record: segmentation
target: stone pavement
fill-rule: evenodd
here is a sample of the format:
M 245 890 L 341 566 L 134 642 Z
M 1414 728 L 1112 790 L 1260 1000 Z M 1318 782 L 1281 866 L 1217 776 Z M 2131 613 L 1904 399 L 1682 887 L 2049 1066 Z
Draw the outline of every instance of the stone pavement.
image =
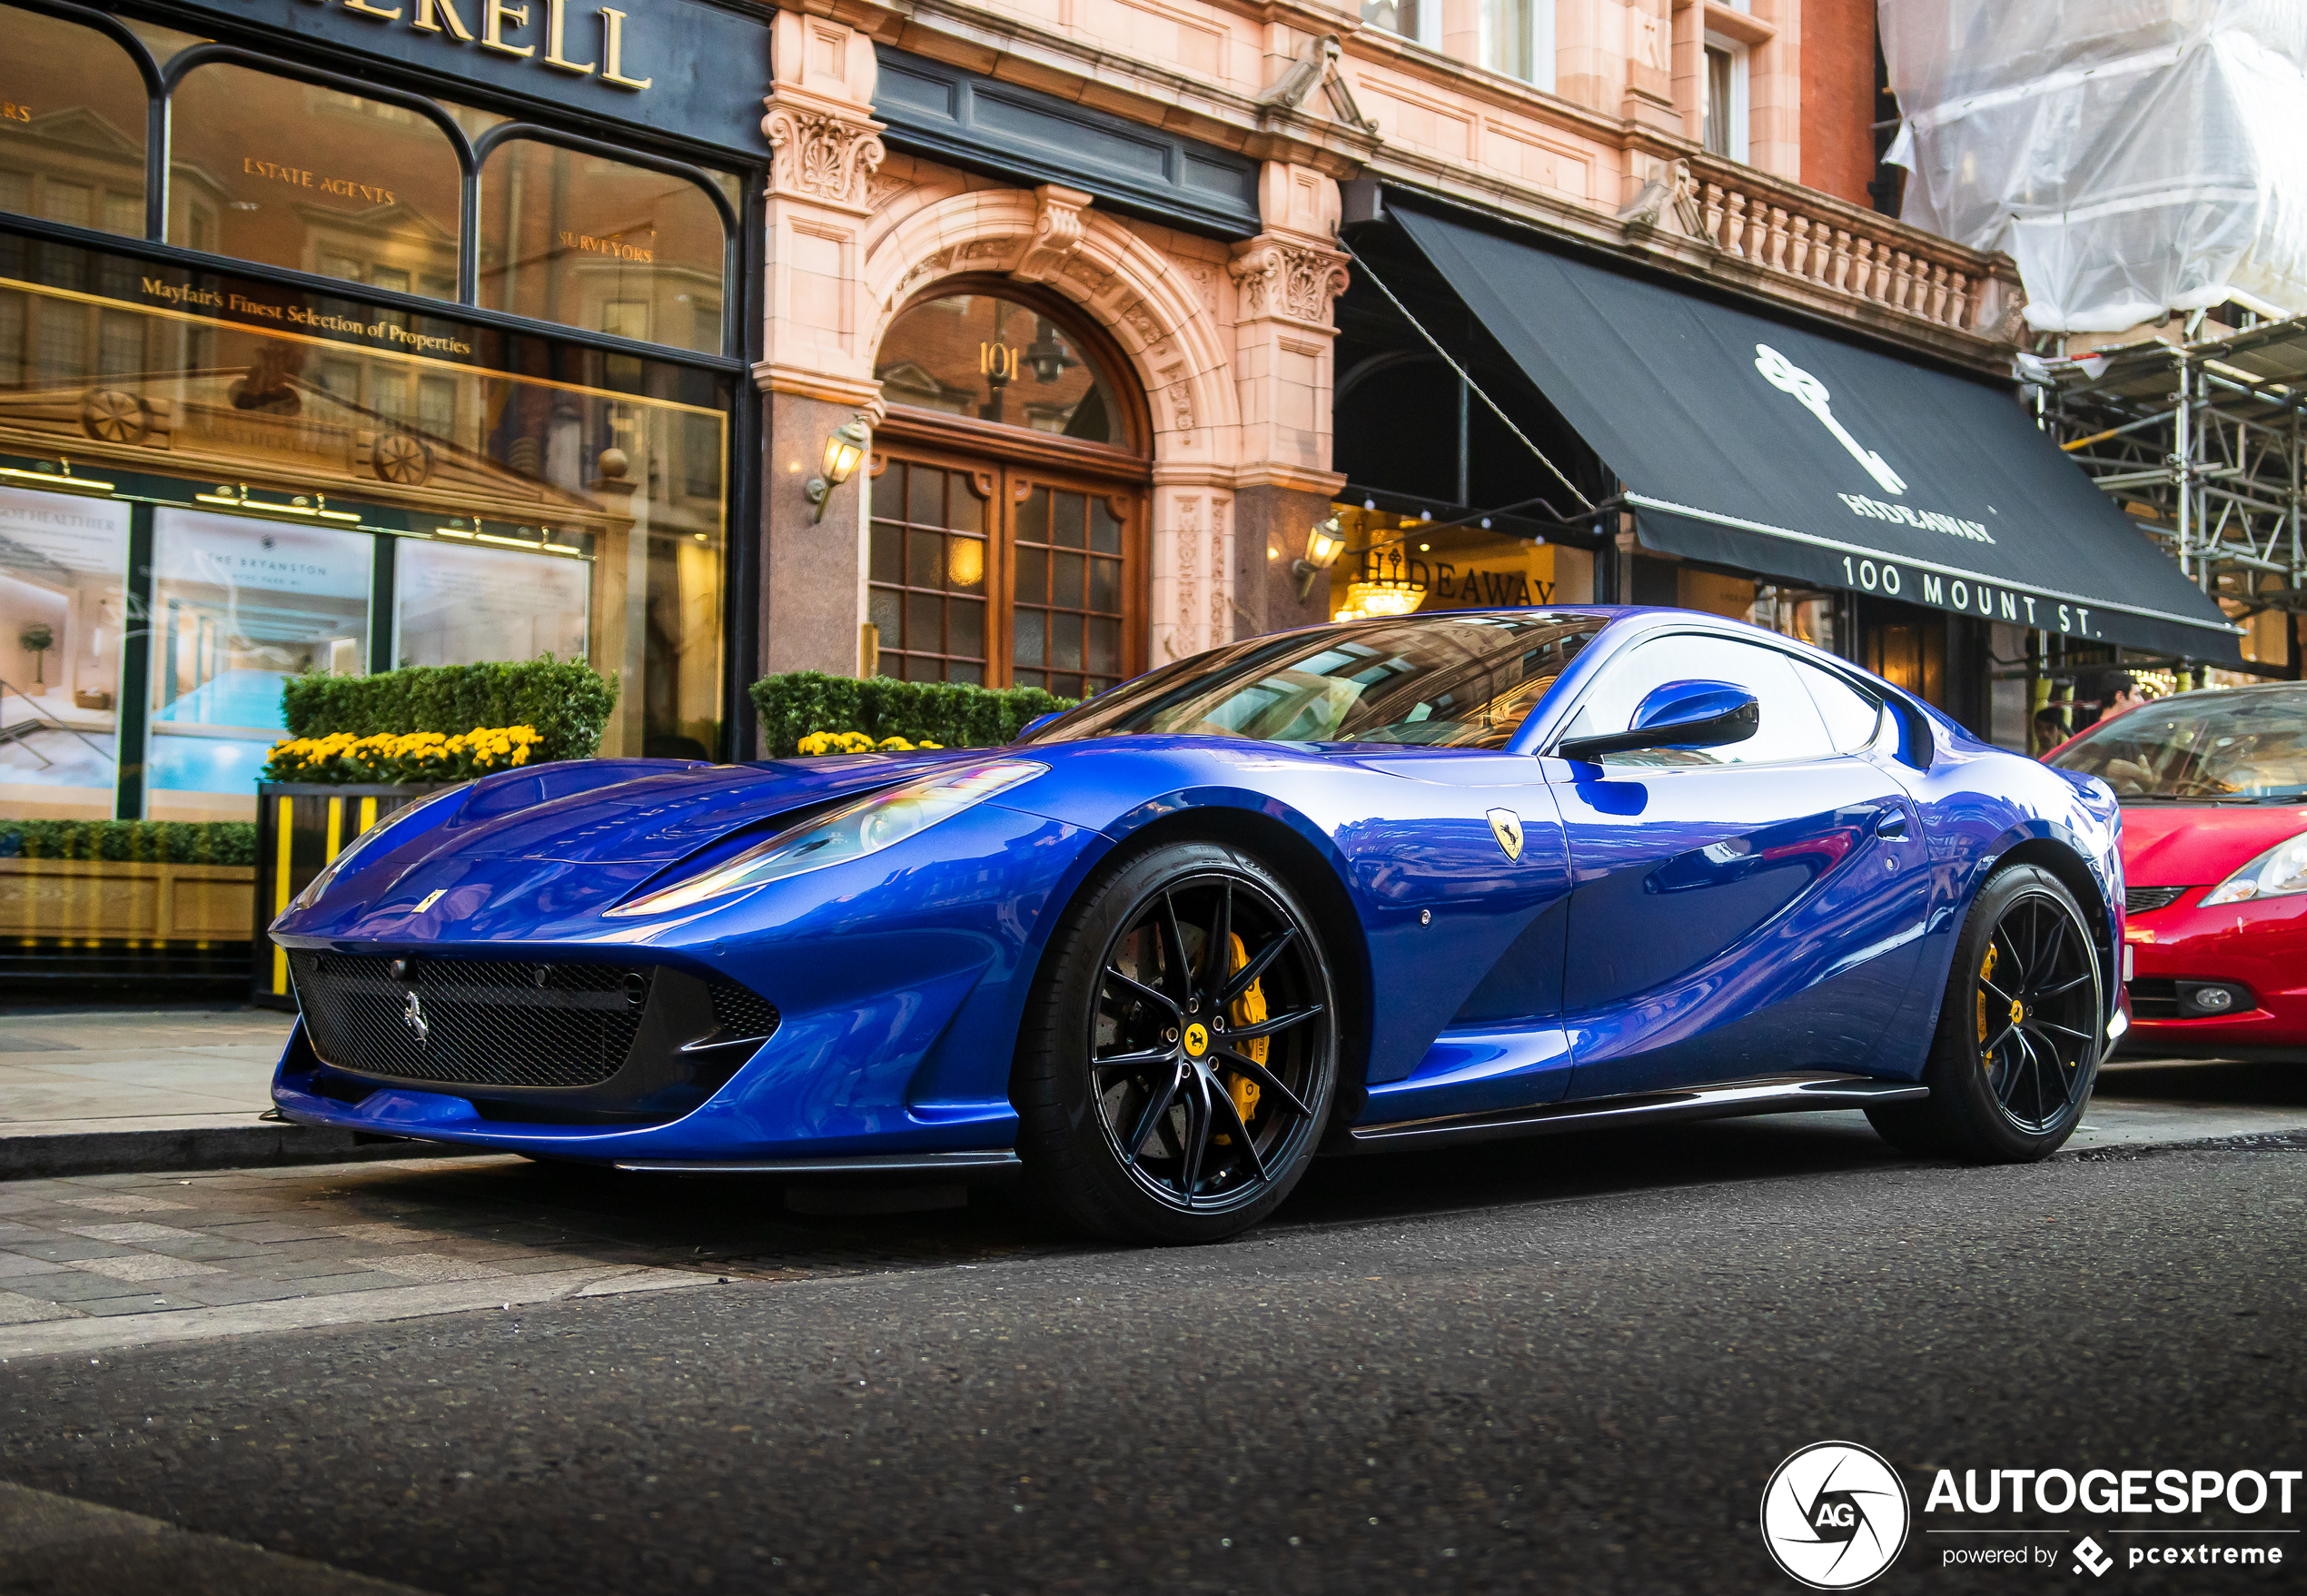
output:
M 350 1133 L 264 1122 L 257 1117 L 270 1107 L 269 1082 L 294 1018 L 287 1013 L 223 1005 L 185 1005 L 141 1010 L 14 1008 L 0 1032 L 0 1179 L 144 1169 L 192 1169 L 401 1155 L 407 1144 L 356 1144 Z
M 512 1156 L 470 1156 L 168 1175 L 139 1174 L 0 1183 L 0 1359 L 601 1296 L 752 1279 L 791 1280 L 911 1266 L 944 1266 L 1019 1252 L 1072 1245 L 1001 1220 L 958 1211 L 890 1224 L 786 1214 L 779 1187 L 740 1177 L 695 1179 L 543 1166 Z

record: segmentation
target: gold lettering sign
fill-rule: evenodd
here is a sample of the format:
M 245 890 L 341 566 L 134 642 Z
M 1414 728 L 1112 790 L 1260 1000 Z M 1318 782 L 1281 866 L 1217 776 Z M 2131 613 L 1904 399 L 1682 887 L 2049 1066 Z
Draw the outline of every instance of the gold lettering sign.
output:
M 243 173 L 280 183 L 376 204 L 395 204 L 396 195 L 392 190 L 344 178 L 322 176 L 311 172 L 253 157 L 243 157 Z
M 628 243 L 620 239 L 583 234 L 563 229 L 557 233 L 559 248 L 609 256 L 619 260 L 641 263 L 654 263 L 654 248 Z
M 532 26 L 533 0 L 471 0 L 480 32 L 468 25 L 456 0 L 411 0 L 389 6 L 371 0 L 341 0 L 343 9 L 382 25 L 399 24 L 458 45 L 476 44 L 482 49 L 513 58 L 533 60 L 540 65 L 577 76 L 598 76 L 600 82 L 631 92 L 647 91 L 653 84 L 653 76 L 633 77 L 626 72 L 625 26 L 630 13 L 608 6 L 598 7 L 598 44 L 588 52 L 594 59 L 576 59 L 569 52 L 568 0 L 542 0 L 542 16 L 534 20 L 543 29 L 542 47 L 517 36 Z M 9 104 L 0 114 L 0 119 L 30 120 L 28 110 Z M 333 0 L 308 0 L 322 6 Z
M 980 372 L 997 382 L 1005 382 L 1015 378 L 1018 363 L 1018 351 L 1014 347 L 999 342 L 980 342 Z
M 14 121 L 27 123 L 33 121 L 33 113 L 30 105 L 11 101 L 0 101 L 0 120 Z

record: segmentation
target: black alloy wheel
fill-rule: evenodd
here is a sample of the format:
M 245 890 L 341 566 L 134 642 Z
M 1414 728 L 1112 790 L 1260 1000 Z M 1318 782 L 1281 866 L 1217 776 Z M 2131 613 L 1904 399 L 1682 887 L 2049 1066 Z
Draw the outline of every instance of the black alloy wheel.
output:
M 1933 1094 L 1926 1101 L 1884 1105 L 1867 1111 L 1877 1130 L 1904 1150 L 1976 1162 L 2016 1162 L 2042 1158 L 2064 1144 L 2079 1122 L 2107 1044 L 2102 952 L 2074 897 L 2054 874 L 2024 864 L 1999 871 L 1980 890 L 1959 937 L 1924 1080 Z
M 1074 1222 L 1108 1237 L 1167 1242 L 1208 1241 L 1239 1233 L 1272 1210 L 1299 1179 L 1320 1137 L 1335 1088 L 1337 1007 L 1322 946 L 1310 917 L 1281 876 L 1242 850 L 1193 842 L 1156 848 L 1127 863 L 1089 889 L 1056 937 L 1021 1040 L 1015 1092 L 1025 1131 L 1021 1150 L 1042 1188 Z
M 2068 905 L 2040 890 L 2024 893 L 2005 907 L 1990 934 L 1975 978 L 1975 1032 L 1981 1067 L 2006 1117 L 2021 1131 L 2037 1135 L 2050 1130 L 2064 1115 L 2095 1063 L 2099 1027 L 2094 1024 L 2098 991 L 2096 968 L 2087 933 Z

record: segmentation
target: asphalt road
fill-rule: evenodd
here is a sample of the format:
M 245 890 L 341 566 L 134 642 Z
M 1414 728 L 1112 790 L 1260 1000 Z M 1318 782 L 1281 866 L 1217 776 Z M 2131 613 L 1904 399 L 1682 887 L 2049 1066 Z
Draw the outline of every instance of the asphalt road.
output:
M 1219 1248 L 1135 1253 L 1075 1245 L 999 1198 L 959 1213 L 876 1218 L 890 1266 L 106 1354 L 21 1359 L 0 1368 L 0 1479 L 437 1592 L 1207 1591 L 1796 1591 L 1768 1561 L 1756 1523 L 1762 1486 L 1782 1457 L 1828 1437 L 1865 1442 L 1897 1464 L 1919 1509 L 1937 1468 L 2307 1468 L 2300 1340 L 2306 1320 L 2307 1138 L 2275 1135 L 2214 1147 L 2111 1148 L 2031 1167 L 1973 1170 L 1902 1161 L 1868 1137 L 1757 1121 L 1322 1165 L 1279 1223 Z M 2307 1536 L 2233 1538 L 2297 1550 L 2285 1568 L 2071 1571 L 2064 1550 L 2087 1530 L 2119 1554 L 2168 1532 L 2307 1528 L 2306 1490 L 2292 1517 L 1925 1516 L 1879 1590 L 2275 1590 L 2298 1586 Z M 2124 1071 L 2108 1087 L 2133 1098 L 2300 1103 L 2307 1068 Z M 719 1182 L 667 1193 L 541 1167 L 513 1173 L 545 1202 L 641 1205 L 677 1232 L 690 1202 L 725 1225 L 738 1195 Z M 2055 1567 L 1947 1570 L 1953 1544 L 2055 1548 Z M 54 1566 L 10 1568 L 0 1544 L 0 1592 L 78 1589 Z M 1963 1522 L 2059 1532 L 1996 1541 L 1926 1532 Z

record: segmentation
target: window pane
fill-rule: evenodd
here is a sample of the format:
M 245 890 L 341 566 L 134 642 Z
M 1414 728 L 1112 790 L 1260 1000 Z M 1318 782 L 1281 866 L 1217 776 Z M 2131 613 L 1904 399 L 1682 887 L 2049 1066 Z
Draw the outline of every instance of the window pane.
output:
M 876 357 L 875 372 L 888 402 L 994 421 L 1095 442 L 1124 442 L 1111 389 L 1094 362 L 1060 324 L 1033 308 L 989 294 L 947 295 L 909 307 L 894 320 Z
M 1730 126 L 1733 105 L 1733 58 L 1730 51 L 1708 45 L 1705 49 L 1707 97 L 1702 129 L 1703 147 L 1714 154 L 1728 156 L 1732 153 Z
M 151 815 L 156 819 L 252 818 L 257 771 L 282 730 L 282 689 L 288 678 L 312 669 L 352 676 L 366 672 L 372 539 L 363 534 L 163 508 L 154 518 L 154 590 L 151 616 L 153 734 L 148 766 Z
M 1020 545 L 1015 551 L 1015 600 L 1021 604 L 1039 604 L 1047 602 L 1049 554 L 1043 549 Z
M 944 498 L 945 472 L 917 465 L 909 465 L 908 470 L 909 489 L 906 519 L 921 526 L 941 526 L 945 524 Z
M 956 600 L 949 603 L 947 616 L 950 631 L 947 650 L 950 654 L 981 659 L 984 655 L 984 602 Z
M 1724 639 L 1685 635 L 1662 638 L 1641 645 L 1629 656 L 1612 664 L 1582 703 L 1567 734 L 1579 736 L 1626 730 L 1644 697 L 1667 682 L 1689 679 L 1720 680 L 1743 687 L 1757 695 L 1760 724 L 1752 739 L 1714 748 L 1641 750 L 1602 756 L 1603 764 L 1671 766 L 1766 763 L 1829 757 L 1836 751 L 1811 698 L 1796 677 L 1792 661 L 1778 650 Z
M 909 649 L 931 652 L 944 652 L 942 620 L 944 601 L 932 594 L 908 593 L 906 597 L 906 607 L 905 645 Z
M 1074 614 L 1054 613 L 1050 616 L 1050 662 L 1054 667 L 1079 670 L 1083 662 L 1083 617 Z
M 1121 610 L 1120 586 L 1121 561 L 1114 560 L 1096 559 L 1090 561 L 1090 590 L 1088 609 L 1109 613 L 1117 613 Z
M 1015 536 L 1021 540 L 1045 544 L 1049 541 L 1050 492 L 1047 489 L 1035 489 L 1017 506 L 1014 520 Z
M 1084 540 L 1084 504 L 1083 496 L 1072 493 L 1061 493 L 1054 496 L 1053 510 L 1054 525 L 1051 541 L 1065 547 L 1081 548 Z
M 579 559 L 408 539 L 400 544 L 395 582 L 396 662 L 402 667 L 530 659 L 548 651 L 561 659 L 586 659 L 591 566 Z
M 940 588 L 943 579 L 943 538 L 932 531 L 912 530 L 907 533 L 908 555 L 907 582 L 911 587 Z
M 482 166 L 480 187 L 480 303 L 520 314 L 682 348 L 719 351 L 726 234 L 719 212 L 705 191 L 684 177 L 524 138 L 499 144 Z
M 947 539 L 946 586 L 951 590 L 959 592 L 974 593 L 983 591 L 985 572 L 985 543 L 979 539 L 955 535 Z
M 874 588 L 868 594 L 868 618 L 879 631 L 881 646 L 886 649 L 896 649 L 902 645 L 901 598 L 896 592 Z
M 1020 608 L 1014 615 L 1012 659 L 1015 664 L 1039 666 L 1045 663 L 1045 612 Z M 1022 683 L 1025 679 L 1022 674 L 1016 679 Z
M 0 100 L 8 109 L 0 119 L 0 209 L 134 236 L 144 237 L 147 94 L 142 76 L 123 48 L 97 31 L 15 7 L 0 5 Z
M 1088 647 L 1086 663 L 1089 669 L 1111 676 L 1118 673 L 1120 668 L 1120 622 L 1112 620 L 1092 619 L 1088 624 Z
M 880 474 L 872 479 L 872 513 L 874 517 L 895 520 L 904 520 L 905 467 L 901 462 L 890 462 Z
M 983 532 L 985 503 L 976 494 L 967 476 L 956 472 L 952 481 L 947 507 L 948 524 L 957 530 L 974 532 Z
M 124 587 L 130 511 L 126 503 L 0 488 L 0 646 L 14 654 L 5 676 L 13 690 L 0 698 L 0 798 L 9 815 L 35 818 L 109 818 L 114 811 L 121 648 L 126 610 Z
M 1084 557 L 1078 554 L 1059 553 L 1053 556 L 1052 604 L 1069 608 L 1080 608 L 1084 599 Z
M 1528 81 L 1532 72 L 1532 0 L 1482 0 L 1480 15 L 1482 64 L 1494 71 Z
M 171 108 L 170 243 L 283 267 L 443 298 L 454 298 L 461 195 L 460 167 L 447 133 L 430 119 L 407 107 L 331 90 L 226 62 L 196 67 L 178 85 Z
M 1114 516 L 1104 496 L 1096 496 L 1090 500 L 1090 546 L 1097 551 L 1116 554 L 1121 552 L 1121 521 Z
M 1879 705 L 1821 668 L 1798 660 L 1793 662 L 1797 675 L 1809 690 L 1826 723 L 1834 746 L 1844 751 L 1856 750 L 1873 740 L 1878 728 L 1881 712 Z
M 870 535 L 870 581 L 896 584 L 902 582 L 902 552 L 901 535 L 897 528 L 877 520 L 872 526 Z
M 983 686 L 985 682 L 985 671 L 982 664 L 955 661 L 948 664 L 948 680 Z

